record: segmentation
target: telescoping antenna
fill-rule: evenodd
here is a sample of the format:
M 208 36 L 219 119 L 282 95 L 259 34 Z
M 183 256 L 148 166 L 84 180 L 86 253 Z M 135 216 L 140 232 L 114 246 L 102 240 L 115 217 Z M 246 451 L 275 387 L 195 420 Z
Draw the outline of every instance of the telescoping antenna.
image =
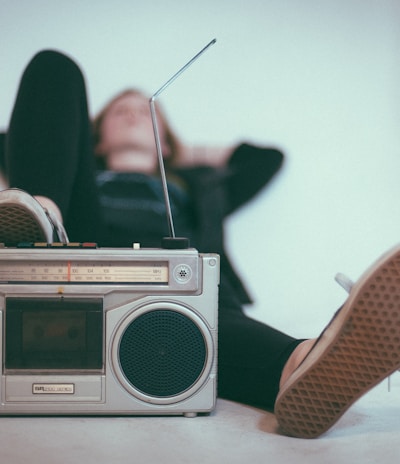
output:
M 173 82 L 211 46 L 216 43 L 216 39 L 213 39 L 164 84 L 152 96 L 149 101 L 151 116 L 155 139 L 156 147 L 165 202 L 169 232 L 169 237 L 163 238 L 162 244 L 163 248 L 174 249 L 181 249 L 189 247 L 189 239 L 182 237 L 176 237 L 174 227 L 170 203 L 165 170 L 158 125 L 157 121 L 155 103 L 156 100 L 163 91 Z

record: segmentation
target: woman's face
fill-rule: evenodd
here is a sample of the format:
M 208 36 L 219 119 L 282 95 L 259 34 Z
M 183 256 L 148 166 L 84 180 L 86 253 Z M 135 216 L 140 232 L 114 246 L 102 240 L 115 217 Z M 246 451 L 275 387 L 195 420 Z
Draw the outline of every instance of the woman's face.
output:
M 124 170 L 125 165 L 127 170 L 141 160 L 153 165 L 157 159 L 155 140 L 148 99 L 144 96 L 140 94 L 128 94 L 119 98 L 113 102 L 104 115 L 101 127 L 101 136 L 98 151 L 105 154 L 107 158 L 107 164 L 110 169 Z M 165 139 L 163 125 L 158 121 L 161 142 Z
M 105 153 L 112 151 L 133 147 L 154 150 L 154 137 L 148 101 L 145 97 L 139 94 L 129 94 L 121 97 L 112 103 L 104 116 L 101 128 L 101 136 L 100 145 Z

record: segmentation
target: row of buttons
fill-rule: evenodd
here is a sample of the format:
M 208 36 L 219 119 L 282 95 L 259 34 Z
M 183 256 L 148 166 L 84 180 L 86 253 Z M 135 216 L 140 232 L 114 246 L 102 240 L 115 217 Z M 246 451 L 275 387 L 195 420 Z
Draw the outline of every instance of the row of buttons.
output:
M 71 242 L 67 243 L 57 242 L 52 243 L 40 242 L 22 242 L 17 245 L 17 248 L 54 248 L 58 249 L 62 248 L 83 249 L 98 249 L 97 243 L 91 242 Z

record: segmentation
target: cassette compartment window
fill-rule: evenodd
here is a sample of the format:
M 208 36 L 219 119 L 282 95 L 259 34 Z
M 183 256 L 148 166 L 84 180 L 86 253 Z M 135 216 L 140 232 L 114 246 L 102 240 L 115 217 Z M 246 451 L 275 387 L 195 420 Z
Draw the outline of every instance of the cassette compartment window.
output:
M 87 372 L 100 372 L 103 368 L 103 302 L 101 298 L 82 299 L 59 297 L 61 298 L 9 297 L 6 301 L 5 344 L 5 369 L 13 371 L 17 370 L 33 370 L 50 371 L 79 370 Z

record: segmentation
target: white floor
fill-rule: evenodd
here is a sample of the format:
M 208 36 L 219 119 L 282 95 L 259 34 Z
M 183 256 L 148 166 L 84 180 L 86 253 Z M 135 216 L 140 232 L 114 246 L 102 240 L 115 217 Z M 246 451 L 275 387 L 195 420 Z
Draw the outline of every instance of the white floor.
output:
M 0 464 L 44 463 L 55 464 L 83 463 L 87 464 L 152 463 L 191 463 L 245 463 L 285 463 L 308 464 L 351 463 L 355 462 L 381 464 L 397 462 L 400 454 L 400 374 L 396 373 L 391 379 L 391 390 L 389 394 L 387 381 L 382 383 L 355 404 L 327 434 L 317 439 L 309 440 L 289 438 L 278 434 L 275 417 L 270 413 L 218 399 L 217 408 L 211 415 L 193 418 L 175 417 L 56 417 L 0 417 Z

